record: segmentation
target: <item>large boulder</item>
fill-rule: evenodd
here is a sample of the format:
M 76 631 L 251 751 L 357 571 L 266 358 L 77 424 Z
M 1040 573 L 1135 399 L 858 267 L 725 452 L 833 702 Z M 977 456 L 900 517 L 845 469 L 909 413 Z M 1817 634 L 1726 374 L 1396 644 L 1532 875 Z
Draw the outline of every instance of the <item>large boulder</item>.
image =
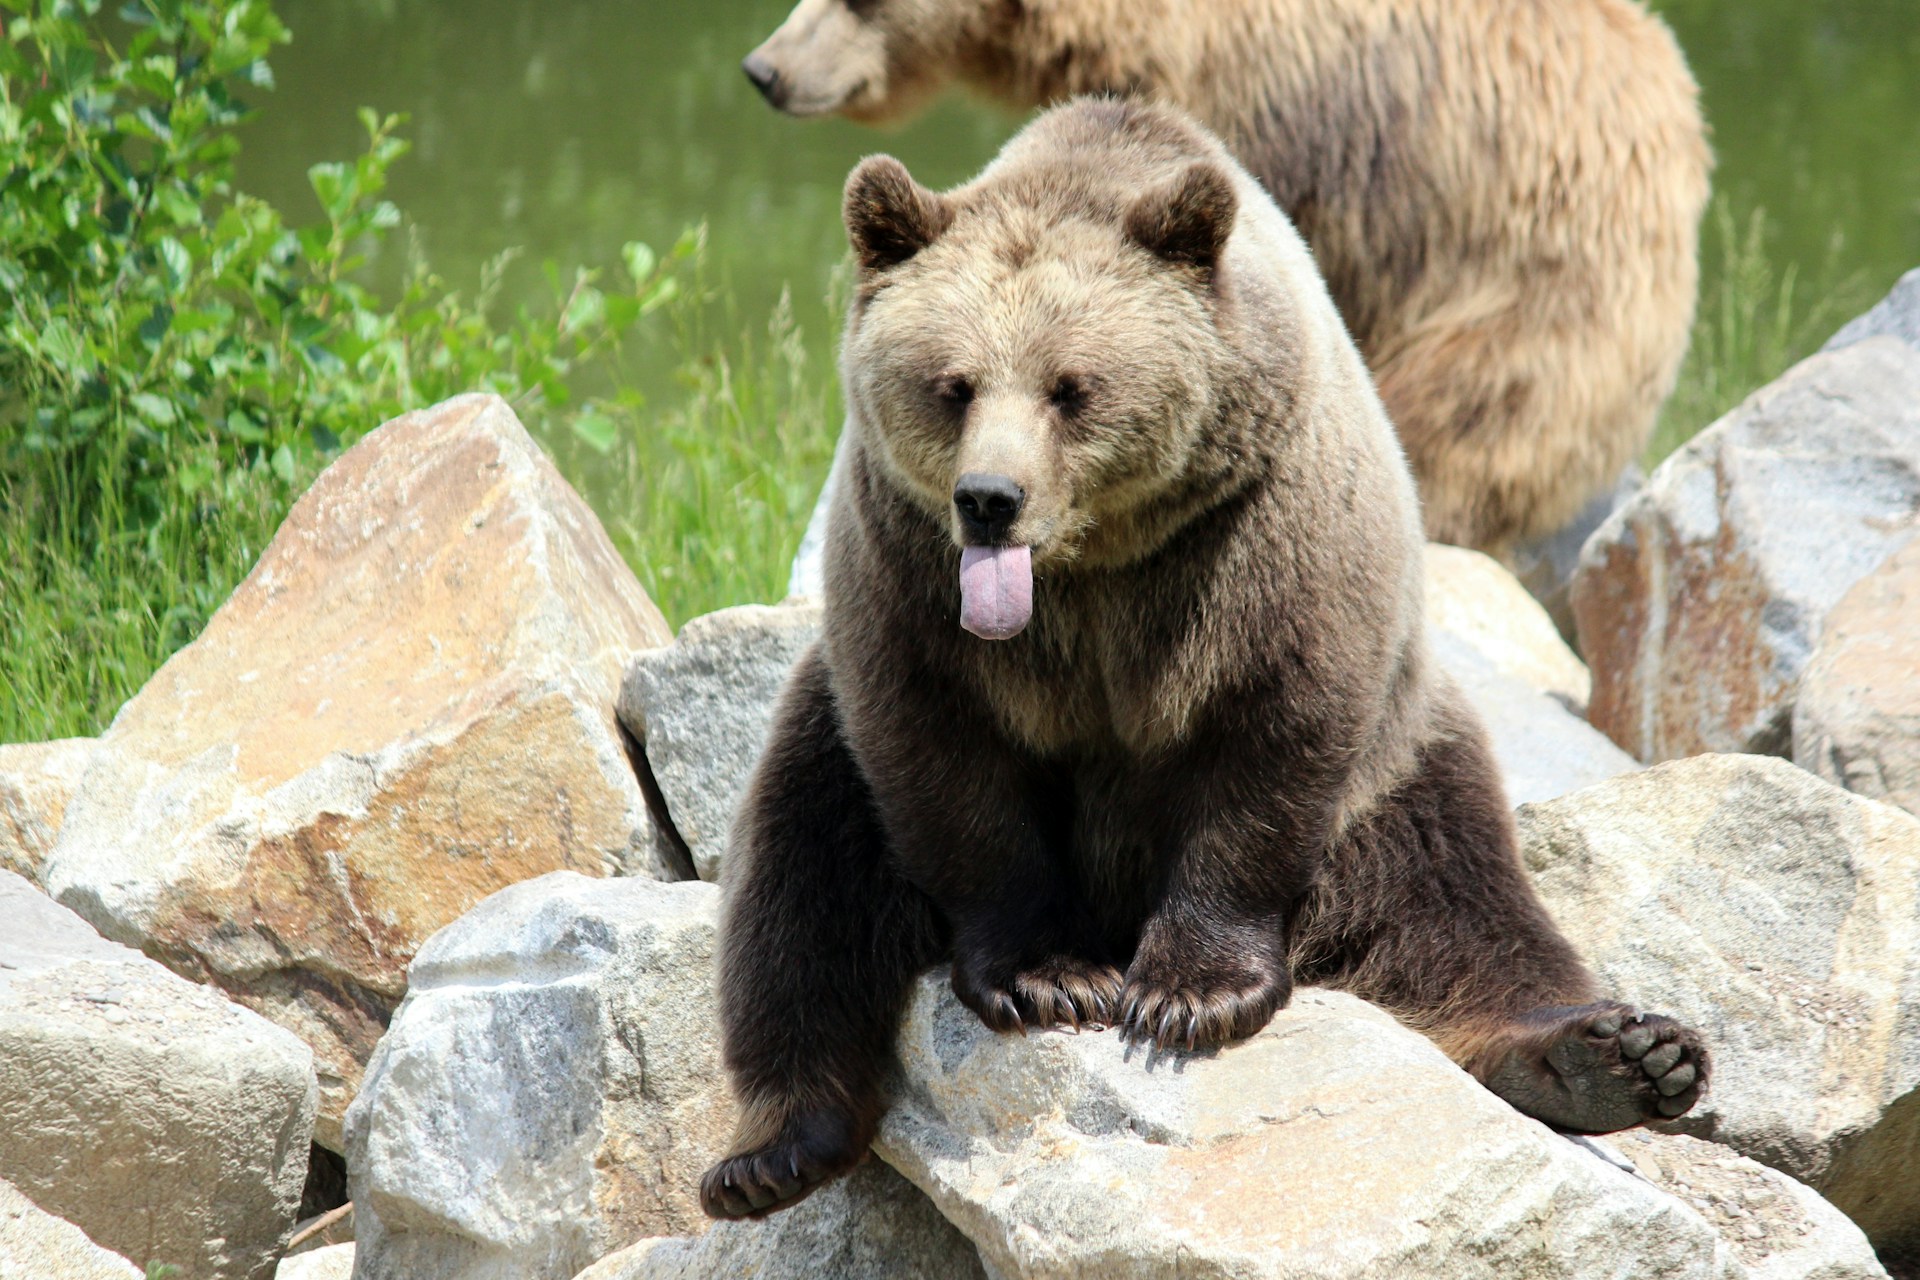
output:
M 92 756 L 95 739 L 78 738 L 35 743 L 0 745 L 0 871 L 7 871 L 37 882 L 42 864 L 53 849 L 68 804 Z
M 1850 587 L 1913 538 L 1920 504 L 1920 351 L 1892 336 L 1874 336 L 1804 361 L 1691 440 L 1658 468 L 1644 489 L 1603 525 L 1586 544 L 1572 594 L 1582 652 L 1593 671 L 1590 720 L 1633 755 L 1650 762 L 1706 752 L 1787 753 L 1793 696 L 1829 611 Z
M 1704 1033 L 1715 1067 L 1711 1091 L 1675 1128 L 1715 1141 L 1810 1183 L 1890 1250 L 1920 1244 L 1920 1029 L 1920 818 L 1840 790 L 1783 761 L 1763 757 L 1705 756 L 1665 765 L 1519 812 L 1525 855 L 1537 887 L 1559 923 L 1619 997 L 1673 1015 Z
M 125 1258 L 97 1246 L 77 1227 L 43 1211 L 7 1181 L 0 1179 L 0 1278 L 7 1280 L 141 1280 L 144 1273 Z
M 413 964 L 410 991 L 368 1067 L 365 1084 L 347 1116 L 349 1186 L 355 1207 L 358 1280 L 567 1280 L 585 1266 L 637 1237 L 687 1234 L 705 1229 L 696 1182 L 730 1137 L 734 1108 L 720 1067 L 712 967 L 719 890 L 710 884 L 553 874 L 501 891 L 428 941 Z
M 1807 1222 L 1827 1239 L 1817 1251 L 1795 1231 L 1739 1245 L 1720 1215 L 1710 1214 L 1513 1110 L 1477 1084 L 1428 1041 L 1354 997 L 1306 989 L 1251 1041 L 1194 1055 L 1127 1049 L 1115 1033 L 995 1036 L 953 998 L 942 973 L 923 979 L 901 1037 L 902 1068 L 877 1147 L 977 1245 L 991 1273 L 1012 1280 L 1076 1276 L 1317 1280 L 1393 1276 L 1637 1279 L 1882 1276 L 1864 1239 L 1839 1213 L 1782 1216 L 1790 1230 Z M 1762 1271 L 1742 1259 L 1789 1252 L 1843 1262 L 1820 1271 Z
M 174 1264 L 195 1280 L 268 1280 L 299 1206 L 316 1103 L 313 1055 L 296 1037 L 202 986 L 185 981 L 134 951 L 101 938 L 85 922 L 16 875 L 0 871 L 0 1172 L 42 1209 L 74 1224 L 97 1244 L 134 1260 Z
M 347 451 L 303 495 L 251 573 L 193 643 L 175 655 L 121 711 L 101 739 L 42 875 L 47 888 L 110 937 L 142 948 L 185 976 L 214 985 L 304 1037 L 318 1054 L 323 1094 L 316 1140 L 337 1150 L 340 1118 L 405 983 L 406 968 L 424 938 L 502 886 L 556 869 L 668 875 L 613 710 L 621 672 L 634 651 L 667 642 L 667 627 L 588 510 L 497 397 L 474 395 L 393 420 Z
M 1818 648 L 1801 681 L 1793 713 L 1793 756 L 1797 764 L 1849 790 L 1920 814 L 1920 540 L 1914 540 L 1857 583 L 1829 613 Z
M 792 665 L 820 632 L 821 610 L 816 604 L 796 602 L 778 606 L 746 605 L 723 610 L 688 621 L 670 647 L 638 654 L 627 670 L 618 701 L 619 717 L 641 744 L 673 828 L 686 845 L 700 878 L 716 880 L 735 806 L 762 751 L 777 699 Z
M 870 1159 L 853 1173 L 766 1220 L 721 1222 L 699 1238 L 649 1238 L 611 1255 L 583 1271 L 575 1280 L 798 1280 L 906 1280 L 987 1280 L 976 1249 L 944 1219 L 925 1196 L 882 1161 Z

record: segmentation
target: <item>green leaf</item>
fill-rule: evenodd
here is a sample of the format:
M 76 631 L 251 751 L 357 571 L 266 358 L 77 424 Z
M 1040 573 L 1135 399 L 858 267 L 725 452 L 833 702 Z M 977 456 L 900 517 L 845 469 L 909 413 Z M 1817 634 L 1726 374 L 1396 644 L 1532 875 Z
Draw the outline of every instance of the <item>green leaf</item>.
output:
M 290 484 L 294 482 L 296 471 L 294 455 L 288 445 L 282 444 L 273 453 L 271 463 L 272 472 L 285 483 Z
M 177 418 L 176 407 L 172 401 L 164 397 L 148 392 L 136 392 L 130 398 L 134 406 L 150 424 L 162 427 L 173 424 Z
M 630 276 L 636 284 L 644 284 L 652 275 L 657 265 L 657 258 L 654 252 L 648 245 L 637 241 L 627 243 L 621 248 L 622 259 Z
M 160 240 L 157 250 L 169 276 L 169 284 L 177 289 L 185 285 L 192 275 L 192 255 L 176 237 L 167 236 Z
M 571 419 L 570 426 L 574 435 L 602 455 L 609 453 L 617 442 L 618 428 L 614 420 L 594 406 L 589 405 Z

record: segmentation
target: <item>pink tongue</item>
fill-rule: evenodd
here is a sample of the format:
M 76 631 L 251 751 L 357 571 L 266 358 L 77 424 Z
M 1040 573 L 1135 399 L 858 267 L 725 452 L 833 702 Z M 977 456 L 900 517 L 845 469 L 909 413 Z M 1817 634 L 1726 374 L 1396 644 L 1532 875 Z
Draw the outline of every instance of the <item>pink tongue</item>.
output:
M 959 565 L 962 600 L 961 624 L 965 630 L 984 639 L 1008 639 L 1019 633 L 1030 620 L 1032 609 L 1031 550 L 1026 546 L 996 547 L 964 547 Z

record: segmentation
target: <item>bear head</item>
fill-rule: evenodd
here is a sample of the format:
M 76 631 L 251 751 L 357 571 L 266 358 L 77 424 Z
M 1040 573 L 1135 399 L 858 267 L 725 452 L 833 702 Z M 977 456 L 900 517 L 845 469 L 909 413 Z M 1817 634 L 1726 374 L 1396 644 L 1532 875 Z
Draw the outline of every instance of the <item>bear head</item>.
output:
M 1224 332 L 1235 324 L 1225 251 L 1239 205 L 1235 184 L 1223 165 L 1189 156 L 1173 161 L 1124 147 L 1080 150 L 1034 147 L 1030 164 L 1016 152 L 970 186 L 944 194 L 925 189 L 891 156 L 869 157 L 846 185 L 845 218 L 860 277 L 841 355 L 848 406 L 881 473 L 946 530 L 962 554 L 963 573 L 988 561 L 990 616 L 980 615 L 982 634 L 1025 623 L 1021 576 L 1035 568 L 1120 564 L 1154 550 L 1149 530 L 1167 531 L 1166 512 L 1194 508 L 1200 489 L 1218 489 L 1223 460 L 1218 422 L 1242 408 L 1248 374 L 1240 345 Z
M 936 94 L 953 74 L 953 51 L 969 39 L 973 27 L 987 20 L 991 6 L 977 0 L 802 0 L 781 26 L 742 61 L 744 73 L 776 109 L 801 117 L 838 113 L 866 123 L 880 123 L 909 116 Z

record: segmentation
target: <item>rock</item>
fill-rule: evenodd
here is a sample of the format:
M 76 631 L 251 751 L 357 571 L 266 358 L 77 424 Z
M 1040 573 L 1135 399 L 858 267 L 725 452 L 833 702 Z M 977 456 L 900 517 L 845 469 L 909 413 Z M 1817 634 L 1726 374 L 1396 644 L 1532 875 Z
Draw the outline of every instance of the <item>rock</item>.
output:
M 95 743 L 93 739 L 78 738 L 36 743 L 0 745 L 0 869 L 38 882 L 41 867 L 56 841 L 67 806 L 91 757 Z
M 950 995 L 943 973 L 923 979 L 901 1039 L 902 1069 L 877 1149 L 978 1246 L 990 1275 L 1031 1280 L 1047 1277 L 1287 1277 L 1292 1280 L 1394 1276 L 1559 1278 L 1749 1277 L 1722 1223 L 1519 1114 L 1474 1082 L 1424 1039 L 1351 996 L 1305 989 L 1261 1034 L 1242 1044 L 1195 1054 L 1128 1051 L 1113 1032 L 996 1037 Z M 1859 1267 L 1833 1275 L 1875 1275 Z
M 833 460 L 791 565 L 788 592 L 789 599 L 802 598 L 818 601 L 824 598 L 824 552 L 831 497 L 847 464 L 848 434 L 844 428 L 837 439 Z
M 1915 539 L 1858 582 L 1828 614 L 1819 645 L 1801 681 L 1793 715 L 1794 760 L 1804 768 L 1851 791 L 1920 814 L 1920 539 Z
M 347 1116 L 349 1187 L 355 1208 L 358 1280 L 568 1280 L 585 1266 L 636 1237 L 699 1232 L 707 1223 L 697 1204 L 697 1180 L 731 1136 L 733 1107 L 720 1066 L 712 968 L 719 892 L 713 885 L 553 874 L 503 890 L 430 939 L 413 964 L 410 990 L 368 1067 L 365 1084 Z
M 1879 1247 L 1920 1238 L 1920 1005 L 1920 818 L 1837 789 L 1784 761 L 1762 757 L 1706 756 L 1669 764 L 1519 811 L 1525 856 L 1539 890 L 1561 926 L 1619 997 L 1673 1015 L 1704 1033 L 1715 1065 L 1711 1093 L 1675 1128 L 1725 1145 L 1810 1184 L 1856 1221 Z
M 1516 805 L 1559 796 L 1639 768 L 1639 764 L 1591 726 L 1567 709 L 1562 701 L 1497 670 L 1483 654 L 1451 631 L 1435 630 L 1430 637 L 1436 659 L 1467 695 L 1487 728 L 1510 802 Z
M 1840 1280 L 1844 1277 L 1878 1278 L 1886 1275 L 1869 1242 L 1854 1223 L 1805 1184 L 1717 1145 L 1683 1135 L 1638 1129 L 1587 1141 L 1623 1155 L 1641 1176 L 1658 1188 L 1689 1203 L 1719 1229 L 1755 1280 Z
M 1805 360 L 1690 441 L 1660 466 L 1643 490 L 1588 540 L 1572 590 L 1581 651 L 1593 670 L 1590 721 L 1633 755 L 1650 762 L 1706 752 L 1787 753 L 1793 695 L 1830 608 L 1857 582 L 1913 537 L 1920 508 L 1920 351 L 1883 335 Z
M 1515 579 L 1543 606 L 1558 631 L 1570 643 L 1577 635 L 1571 601 L 1571 585 L 1585 541 L 1617 510 L 1635 495 L 1645 483 L 1645 474 L 1637 464 L 1630 464 L 1622 473 L 1612 491 L 1597 496 L 1566 525 L 1548 536 L 1518 544 L 1512 554 Z M 1579 709 L 1584 714 L 1584 698 Z
M 795 1280 L 829 1277 L 835 1280 L 987 1280 L 976 1250 L 915 1187 L 881 1161 L 870 1159 L 851 1175 L 815 1193 L 795 1207 L 763 1220 L 718 1223 L 700 1238 L 646 1239 L 607 1257 L 582 1272 L 575 1280 Z
M 185 976 L 215 985 L 308 1040 L 321 1062 L 322 1106 L 316 1140 L 337 1150 L 340 1116 L 405 984 L 406 967 L 422 940 L 498 888 L 552 870 L 671 874 L 657 859 L 649 813 L 612 711 L 621 672 L 634 651 L 667 642 L 668 629 L 594 518 L 496 396 L 465 396 L 385 424 L 339 458 L 298 502 L 258 564 L 194 642 L 173 657 L 124 708 L 103 736 L 42 875 L 49 890 L 112 938 L 139 946 Z
M 734 809 L 763 748 L 777 697 L 794 662 L 819 633 L 821 613 L 817 604 L 798 602 L 777 606 L 749 605 L 726 609 L 688 621 L 671 647 L 638 654 L 627 671 L 618 702 L 621 720 L 643 747 L 673 826 L 690 850 L 694 867 L 702 879 L 716 879 Z
M 79 1228 L 43 1211 L 6 1180 L 0 1179 L 0 1278 L 7 1280 L 142 1280 L 143 1273 L 128 1260 L 93 1243 Z
M 1920 267 L 1906 273 L 1896 284 L 1888 296 L 1868 312 L 1845 325 L 1823 346 L 1822 351 L 1834 351 L 1874 336 L 1894 336 L 1920 349 Z
M 288 1257 L 281 1262 L 275 1275 L 275 1280 L 352 1280 L 355 1257 L 355 1245 L 350 1242 L 330 1246 Z
M 194 1280 L 263 1280 L 270 1275 L 299 1205 L 316 1102 L 312 1052 L 296 1037 L 201 986 L 183 980 L 138 953 L 99 937 L 86 923 L 16 875 L 0 874 L 0 1171 L 42 1209 L 75 1225 L 96 1243 L 128 1258 L 174 1264 Z
M 1566 644 L 1545 609 L 1531 597 L 1518 580 L 1491 557 L 1477 551 L 1430 543 L 1425 550 L 1426 583 L 1425 614 L 1430 637 L 1452 636 L 1480 654 L 1495 671 L 1560 700 L 1575 714 L 1584 714 L 1590 691 L 1590 676 L 1585 666 Z

